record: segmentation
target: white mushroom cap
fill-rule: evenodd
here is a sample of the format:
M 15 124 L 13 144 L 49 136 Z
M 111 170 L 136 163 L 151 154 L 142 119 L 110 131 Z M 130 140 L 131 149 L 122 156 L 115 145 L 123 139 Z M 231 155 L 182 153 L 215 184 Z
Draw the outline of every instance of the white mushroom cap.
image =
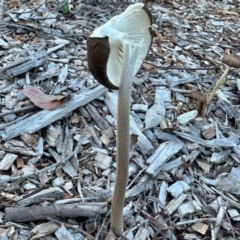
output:
M 152 36 L 151 27 L 152 23 L 151 14 L 143 3 L 137 3 L 129 6 L 123 13 L 112 18 L 106 23 L 94 30 L 88 40 L 88 60 L 89 68 L 95 78 L 106 87 L 117 89 L 119 86 L 121 77 L 123 57 L 123 47 L 124 41 L 131 41 L 134 43 L 138 43 L 143 42 L 143 46 L 141 51 L 138 56 L 138 58 L 134 67 L 134 73 L 136 74 L 139 70 L 148 52 L 152 42 Z

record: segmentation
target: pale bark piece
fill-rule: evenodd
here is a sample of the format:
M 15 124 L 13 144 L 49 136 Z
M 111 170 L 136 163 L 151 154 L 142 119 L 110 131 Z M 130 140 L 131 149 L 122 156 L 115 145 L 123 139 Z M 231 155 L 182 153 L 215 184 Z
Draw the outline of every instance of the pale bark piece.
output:
M 2 39 L 0 39 L 0 46 L 5 49 L 6 49 L 10 48 L 10 44 L 9 44 Z
M 237 108 L 238 107 L 235 107 L 227 101 L 223 100 L 224 99 L 219 99 L 218 104 L 219 107 L 227 114 L 229 118 L 234 118 L 235 121 L 238 128 L 239 130 L 240 128 L 240 113 Z
M 183 233 L 183 237 L 182 240 L 202 240 L 202 236 L 199 236 L 199 234 L 189 233 Z
M 231 173 L 231 175 L 239 179 L 240 181 L 240 168 L 238 167 L 236 168 L 232 168 Z
M 182 151 L 187 155 L 189 155 L 189 152 L 184 142 L 181 140 L 176 136 L 175 135 L 164 132 L 163 131 L 155 130 L 154 133 L 158 139 L 165 141 L 175 141 L 181 143 L 182 143 L 183 147 Z
M 147 105 L 143 104 L 133 104 L 132 106 L 132 110 L 136 112 L 140 112 L 145 113 L 147 111 L 148 107 Z
M 182 144 L 178 142 L 172 141 L 173 142 L 168 142 L 162 143 L 154 153 L 154 157 L 151 156 L 147 161 L 148 164 L 150 164 L 146 170 L 146 173 L 150 175 L 152 177 L 156 177 L 159 173 L 163 166 L 173 155 L 177 153 L 181 150 L 183 146 Z
M 52 188 L 46 189 L 39 192 L 33 195 L 19 201 L 18 200 L 18 205 L 23 206 L 27 206 L 32 204 L 37 203 L 43 199 L 48 198 L 54 198 L 58 197 L 64 193 L 59 187 L 54 187 Z
M 218 197 L 210 203 L 207 205 L 209 206 L 211 210 L 215 211 L 217 213 L 221 205 L 223 205 L 224 202 L 221 196 Z
M 153 181 L 147 176 L 145 175 L 141 178 L 140 178 L 138 182 L 135 186 L 128 190 L 127 191 L 125 195 L 126 198 L 136 196 L 140 194 L 142 192 L 148 191 L 148 190 L 152 188 L 153 184 Z
M 154 105 L 147 110 L 145 117 L 145 127 L 146 129 L 155 127 L 159 125 L 164 119 L 165 118 L 166 110 L 165 108 L 163 99 L 156 94 L 155 101 L 154 100 Z
M 64 162 L 61 166 L 64 171 L 65 172 L 71 177 L 75 177 L 79 174 L 78 173 L 72 164 L 69 160 L 68 160 Z
M 223 222 L 224 217 L 226 212 L 227 207 L 225 206 L 221 206 L 217 215 L 216 221 L 215 224 L 214 233 L 215 231 L 215 236 L 214 240 L 218 238 L 217 237 L 220 227 Z
M 214 152 L 211 157 L 209 161 L 212 163 L 219 164 L 225 160 L 226 160 L 229 155 L 230 155 L 231 151 L 232 150 L 226 150 L 224 151 L 218 152 Z
M 68 240 L 74 240 L 74 238 L 71 233 L 67 230 L 65 226 L 62 224 L 62 226 L 55 231 L 55 234 L 58 240 L 63 240 L 61 239 Z
M 180 196 L 181 194 L 185 192 L 185 193 L 189 190 L 191 189 L 189 185 L 184 181 L 178 181 L 176 182 L 169 187 L 168 186 L 168 190 L 167 188 L 168 192 L 170 192 L 173 197 L 176 198 Z
M 240 158 L 240 145 L 236 145 L 238 146 L 233 147 L 233 151 L 236 153 L 239 158 Z
M 105 155 L 107 154 L 103 154 L 99 152 L 98 152 L 95 157 L 94 166 L 99 168 L 103 170 L 104 170 L 110 167 L 112 162 L 112 157 Z
M 159 146 L 147 160 L 146 163 L 150 165 L 152 162 L 156 161 L 156 159 L 157 159 L 159 155 L 169 143 L 170 142 L 165 142 L 159 145 Z
M 238 140 L 235 136 L 231 136 L 228 138 L 219 139 L 207 140 L 202 139 L 199 137 L 195 136 L 191 134 L 180 132 L 174 131 L 177 135 L 192 142 L 197 143 L 206 147 L 216 148 L 217 147 L 233 147 L 237 145 L 238 141 Z
M 22 197 L 20 196 L 16 196 L 18 195 L 11 194 L 1 191 L 0 196 L 4 199 L 8 200 L 9 201 L 18 201 L 22 199 Z
M 159 214 L 156 218 L 155 216 L 156 221 L 162 226 L 163 226 L 163 228 L 161 232 L 162 235 L 166 237 L 166 239 L 177 240 L 176 236 L 174 235 L 172 230 L 171 227 L 167 224 L 165 218 L 160 215 Z M 168 229 L 169 227 L 171 228 L 169 229 Z M 166 230 L 163 229 L 166 228 Z
M 123 211 L 123 215 L 125 219 L 129 217 L 133 214 L 133 208 L 132 210 L 133 206 L 133 202 L 131 201 L 124 207 Z
M 203 235 L 205 235 L 209 227 L 207 224 L 200 222 L 195 223 L 192 227 L 192 229 L 199 233 Z
M 106 202 L 100 205 L 96 205 L 93 203 L 84 203 L 82 204 L 78 203 L 62 205 L 50 205 L 42 206 L 20 207 L 9 207 L 5 208 L 5 214 L 4 223 L 12 221 L 17 222 L 24 222 L 44 220 L 48 217 L 53 218 L 65 218 L 88 217 L 95 217 L 100 214 L 106 214 L 108 210 L 107 209 L 107 204 Z
M 183 216 L 195 213 L 196 212 L 201 211 L 201 208 L 196 201 L 192 200 L 194 201 L 188 201 L 183 203 L 179 206 L 178 211 L 181 216 Z
M 154 149 L 151 143 L 141 131 L 136 123 L 132 117 L 130 117 L 130 130 L 132 134 L 138 135 L 138 140 L 137 144 L 143 154 L 150 154 L 152 153 Z M 108 92 L 104 100 L 108 108 L 111 113 L 115 118 L 116 120 L 117 112 L 117 96 L 115 93 L 109 92 Z
M 160 189 L 158 199 L 161 205 L 161 206 L 165 206 L 166 205 L 167 193 L 168 184 L 164 181 L 163 181 L 160 187 Z
M 9 153 L 7 153 L 1 161 L 0 164 L 0 170 L 9 170 L 11 167 L 14 161 L 16 160 L 17 156 L 17 155 Z
M 235 221 L 240 221 L 240 216 L 239 212 L 235 209 L 231 209 L 227 210 L 227 211 L 232 219 Z
M 232 173 L 223 178 L 220 174 L 217 178 L 217 181 L 216 188 L 222 191 L 230 192 L 239 195 L 240 193 L 240 181 L 239 177 L 235 177 Z
M 54 157 L 56 161 L 60 163 L 61 161 L 61 167 L 65 173 L 66 172 L 70 177 L 74 177 L 78 175 L 77 171 L 76 170 L 73 166 L 71 162 L 69 160 L 65 160 L 65 158 L 63 163 L 62 159 L 63 160 L 61 156 L 62 155 L 59 155 L 56 151 L 51 148 L 49 148 L 49 151 L 53 157 Z
M 127 233 L 124 233 L 124 236 L 128 239 L 133 239 L 134 236 L 133 231 L 134 230 L 130 229 L 125 232 Z M 115 236 L 114 239 L 112 239 L 106 238 L 109 240 L 115 240 Z
M 70 112 L 79 107 L 82 106 L 104 94 L 108 90 L 100 85 L 93 89 L 86 89 L 80 93 L 76 94 L 73 94 L 71 99 L 67 102 L 63 103 L 59 108 L 52 110 L 43 110 L 8 127 L 6 127 L 5 132 L 2 136 L 3 139 L 6 140 L 16 137 L 21 134 L 28 133 L 30 134 L 35 132 L 42 128 L 47 126 L 59 119 L 65 116 Z
M 236 79 L 236 82 L 239 93 L 240 91 L 240 79 Z
M 57 128 L 52 125 L 51 125 L 47 127 L 47 133 L 46 142 L 50 145 L 48 146 L 55 147 L 56 147 L 58 142 L 59 142 L 60 137 L 62 133 L 62 131 L 61 130 Z
M 47 61 L 47 52 L 45 51 L 41 51 L 39 52 L 38 52 L 29 56 L 30 57 L 25 57 L 15 61 L 2 70 L 3 71 L 7 70 L 6 71 L 6 74 L 10 77 L 14 77 L 23 73 L 27 72 L 31 69 L 42 65 L 43 64 Z
M 164 87 L 165 88 L 160 88 L 160 86 L 157 90 L 156 88 L 156 93 L 157 97 L 160 97 L 165 103 L 168 102 L 170 103 L 171 101 L 171 91 L 168 89 Z
M 208 128 L 202 132 L 202 134 L 204 137 L 204 138 L 208 140 L 211 139 L 216 136 L 216 132 L 214 128 L 212 127 L 210 127 Z
M 192 120 L 198 115 L 198 111 L 197 110 L 194 110 L 187 112 L 178 116 L 177 119 L 177 120 L 180 124 L 184 125 L 191 121 Z
M 47 223 L 43 223 L 38 225 L 32 229 L 31 234 L 34 234 L 31 238 L 30 240 L 35 240 L 40 239 L 40 238 L 48 235 L 56 231 L 60 226 L 59 224 L 52 222 L 45 222 Z
M 109 129 L 110 127 L 108 123 L 102 118 L 95 107 L 91 104 L 87 104 L 86 107 L 87 110 L 93 119 L 96 123 L 101 129 L 102 130 Z
M 183 163 L 183 161 L 182 157 L 178 157 L 177 159 L 167 162 L 162 166 L 162 170 L 165 171 L 169 171 L 175 168 L 176 168 L 180 167 Z
M 68 65 L 65 65 L 61 70 L 58 77 L 58 82 L 61 82 L 59 83 L 64 84 L 68 75 Z
M 148 239 L 149 235 L 149 231 L 145 228 L 143 227 L 139 227 L 139 228 L 134 238 L 134 240 L 144 240 Z
M 182 194 L 182 195 L 175 199 L 171 200 L 168 204 L 165 209 L 166 214 L 167 214 L 171 215 L 172 213 L 178 209 L 178 208 L 183 202 L 187 197 L 187 194 Z
M 176 77 L 172 77 L 172 75 L 169 79 L 169 75 L 167 77 L 167 74 L 164 74 L 164 78 L 165 76 L 167 80 L 169 80 L 169 85 L 171 88 L 176 86 L 182 84 L 193 82 L 197 82 L 200 80 L 197 77 L 189 75 L 187 75 L 184 77 L 180 79 Z
M 221 224 L 221 226 L 222 228 L 230 232 L 232 231 L 232 227 L 233 227 L 231 222 L 222 221 L 224 222 Z
M 56 178 L 52 181 L 52 186 L 54 187 L 58 187 L 63 185 L 64 184 L 64 180 L 62 176 L 60 176 Z
M 105 207 L 107 203 L 105 202 L 97 202 L 91 203 L 93 202 L 87 203 L 89 202 L 81 203 L 81 202 L 86 200 L 87 201 L 92 201 L 97 199 L 97 201 L 102 201 L 107 199 L 111 197 L 112 196 L 112 192 L 110 190 L 109 193 L 106 198 L 104 196 L 104 199 L 101 198 L 102 196 L 100 193 L 99 196 L 97 192 L 96 196 L 87 198 L 73 198 L 58 200 L 54 202 L 54 205 L 64 205 L 72 203 L 80 203 L 88 206 L 88 205 L 92 206 L 90 205 L 94 204 L 94 206 L 98 206 L 103 208 Z M 108 191 L 107 189 L 106 191 Z
M 237 199 L 233 200 L 225 195 L 220 191 L 219 192 L 216 188 L 212 187 L 210 188 L 212 189 L 220 195 L 221 195 L 223 199 L 224 199 L 232 205 L 239 209 L 240 209 L 240 205 L 238 201 L 236 200 Z
M 212 167 L 212 164 L 211 164 L 206 161 L 202 160 L 198 160 L 196 161 L 199 166 L 205 173 L 209 173 Z

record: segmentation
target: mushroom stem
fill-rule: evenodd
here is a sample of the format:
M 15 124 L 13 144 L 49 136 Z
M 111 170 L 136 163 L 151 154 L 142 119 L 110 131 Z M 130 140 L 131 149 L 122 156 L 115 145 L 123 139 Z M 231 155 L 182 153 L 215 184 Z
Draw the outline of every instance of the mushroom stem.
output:
M 133 42 L 124 41 L 123 46 L 124 46 L 123 67 L 122 66 L 121 82 L 118 93 L 117 126 L 117 157 L 116 178 L 113 197 L 111 212 L 111 224 L 110 228 L 111 232 L 116 233 L 123 233 L 123 210 L 124 206 L 125 194 L 127 184 L 128 176 L 129 157 L 130 139 L 129 132 L 130 110 L 131 92 L 132 84 L 132 80 L 134 76 L 134 68 L 131 66 L 134 66 L 137 58 L 142 46 L 142 43 L 138 44 L 134 44 Z
M 231 67 L 228 66 L 221 77 L 220 78 L 216 83 L 216 84 L 212 91 L 209 95 L 208 100 L 208 104 L 214 97 L 216 92 L 220 86 L 224 83 L 226 76 L 231 68 Z

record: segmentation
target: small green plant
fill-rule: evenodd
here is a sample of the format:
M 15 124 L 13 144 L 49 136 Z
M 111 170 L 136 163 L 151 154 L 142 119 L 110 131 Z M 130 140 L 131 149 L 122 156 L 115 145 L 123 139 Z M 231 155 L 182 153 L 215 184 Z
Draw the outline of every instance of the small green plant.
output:
M 59 12 L 60 13 L 63 15 L 71 14 L 70 13 L 70 11 L 68 3 L 65 3 L 60 7 Z

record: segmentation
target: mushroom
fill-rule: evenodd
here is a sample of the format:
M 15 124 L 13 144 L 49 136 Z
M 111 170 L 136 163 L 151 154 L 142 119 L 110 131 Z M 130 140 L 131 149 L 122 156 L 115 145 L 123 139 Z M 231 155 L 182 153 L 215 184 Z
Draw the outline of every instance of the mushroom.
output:
M 231 69 L 232 68 L 240 68 L 240 58 L 238 56 L 231 54 L 227 54 L 222 58 L 222 62 L 226 64 L 227 66 L 226 70 L 224 72 L 220 78 L 217 82 L 211 93 L 209 94 L 208 99 L 208 103 L 212 100 L 215 95 L 216 92 L 220 86 L 221 85 L 223 84 L 228 73 Z
M 134 66 L 134 75 L 138 72 L 150 48 L 152 40 L 151 28 L 152 22 L 151 14 L 144 4 L 140 3 L 136 3 L 129 6 L 123 13 L 112 18 L 106 23 L 94 30 L 88 39 L 87 44 L 87 56 L 89 69 L 96 80 L 106 87 L 112 89 L 117 89 L 119 88 L 123 63 L 123 40 L 130 40 L 134 43 L 140 43 L 143 39 L 143 47 L 136 60 L 136 64 Z
M 131 96 L 132 80 L 139 70 L 149 51 L 152 41 L 152 29 L 151 31 L 152 20 L 150 12 L 143 3 L 136 3 L 131 5 L 121 14 L 113 17 L 108 22 L 94 30 L 88 39 L 87 44 L 87 56 L 89 69 L 96 80 L 106 87 L 114 90 L 118 89 L 117 126 L 117 157 L 116 180 L 113 195 L 110 220 L 111 224 L 108 239 L 115 239 L 114 235 L 121 235 L 123 231 L 123 211 L 128 175 L 130 137 L 129 136 L 130 102 Z

